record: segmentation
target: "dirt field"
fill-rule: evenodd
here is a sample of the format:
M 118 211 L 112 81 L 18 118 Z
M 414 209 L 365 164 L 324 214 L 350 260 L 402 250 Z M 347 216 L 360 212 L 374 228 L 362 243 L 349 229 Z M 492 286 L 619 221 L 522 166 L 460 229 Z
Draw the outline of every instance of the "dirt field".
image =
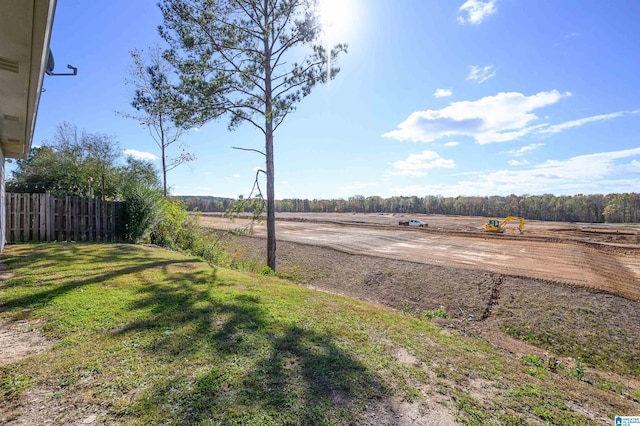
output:
M 277 235 L 278 240 L 328 247 L 347 253 L 382 257 L 391 259 L 498 273 L 516 277 L 530 278 L 604 290 L 636 301 L 640 300 L 640 226 L 546 222 L 534 221 L 525 223 L 525 233 L 520 235 L 515 222 L 509 223 L 504 234 L 489 234 L 481 229 L 487 218 L 426 215 L 411 216 L 427 222 L 430 227 L 421 229 L 398 226 L 398 220 L 409 218 L 398 215 L 348 214 L 278 214 Z M 226 228 L 244 225 L 247 221 L 237 220 L 233 224 L 227 219 L 207 214 L 202 220 L 204 224 Z M 266 230 L 263 224 L 255 226 L 255 236 L 265 236 Z
M 277 222 L 278 274 L 306 286 L 382 304 L 418 314 L 426 310 L 445 309 L 450 318 L 441 325 L 467 333 L 479 335 L 505 350 L 517 355 L 534 354 L 544 357 L 552 353 L 568 365 L 581 358 L 604 374 L 615 372 L 627 377 L 624 381 L 633 388 L 640 388 L 640 382 L 628 378 L 640 376 L 640 230 L 638 226 L 529 222 L 525 223 L 525 233 L 521 235 L 516 224 L 510 224 L 504 234 L 487 234 L 482 229 L 487 218 L 432 216 L 414 216 L 430 224 L 427 229 L 400 227 L 396 222 L 403 216 L 377 215 L 296 214 L 279 216 Z M 237 261 L 264 264 L 266 257 L 265 224 L 257 224 L 251 236 L 234 237 L 227 242 Z M 200 223 L 220 229 L 236 228 L 247 224 L 245 220 L 230 221 L 216 215 L 204 215 Z

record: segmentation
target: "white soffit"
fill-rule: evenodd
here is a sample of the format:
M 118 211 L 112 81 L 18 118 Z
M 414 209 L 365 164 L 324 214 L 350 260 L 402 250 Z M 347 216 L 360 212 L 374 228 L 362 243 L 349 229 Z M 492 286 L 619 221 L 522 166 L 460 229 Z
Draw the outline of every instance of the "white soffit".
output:
M 26 158 L 31 147 L 37 112 L 45 71 L 56 4 L 56 0 L 1 0 L 0 5 L 0 146 L 6 158 Z

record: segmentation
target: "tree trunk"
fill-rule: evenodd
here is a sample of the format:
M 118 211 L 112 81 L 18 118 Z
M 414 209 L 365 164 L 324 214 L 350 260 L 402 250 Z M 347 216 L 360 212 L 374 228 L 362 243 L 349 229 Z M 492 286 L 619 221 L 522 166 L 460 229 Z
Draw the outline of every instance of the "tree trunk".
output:
M 269 123 L 266 138 L 266 157 L 267 179 L 267 264 L 274 272 L 276 269 L 276 247 L 275 224 L 275 211 L 274 176 L 273 145 L 273 133 L 271 129 L 271 123 Z
M 276 269 L 276 246 L 275 223 L 275 202 L 274 179 L 273 131 L 272 113 L 273 109 L 272 100 L 272 86 L 271 51 L 269 41 L 269 36 L 270 30 L 272 30 L 268 12 L 270 8 L 268 0 L 264 0 L 265 22 L 265 28 L 269 30 L 264 35 L 264 55 L 265 77 L 265 143 L 267 186 L 267 264 L 274 272 Z
M 167 196 L 167 173 L 166 166 L 165 149 L 164 142 L 161 147 L 162 163 L 163 183 L 163 194 L 166 199 Z

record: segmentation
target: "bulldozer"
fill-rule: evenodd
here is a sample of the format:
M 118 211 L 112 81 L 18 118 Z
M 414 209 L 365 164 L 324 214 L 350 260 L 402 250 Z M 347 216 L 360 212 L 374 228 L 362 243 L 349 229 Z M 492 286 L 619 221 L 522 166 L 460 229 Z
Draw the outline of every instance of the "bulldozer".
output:
M 489 220 L 485 225 L 484 230 L 487 232 L 495 232 L 500 233 L 504 232 L 504 229 L 508 222 L 515 220 L 519 220 L 519 229 L 520 233 L 523 233 L 524 227 L 524 218 L 512 216 L 507 216 L 503 221 L 495 220 Z

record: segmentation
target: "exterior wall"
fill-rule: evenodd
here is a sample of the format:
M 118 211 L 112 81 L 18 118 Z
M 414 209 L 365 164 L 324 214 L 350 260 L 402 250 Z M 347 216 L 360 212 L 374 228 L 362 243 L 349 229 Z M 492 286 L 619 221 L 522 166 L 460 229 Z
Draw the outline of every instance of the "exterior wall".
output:
M 5 185 L 5 157 L 0 149 L 0 254 L 3 251 L 6 239 L 5 237 L 6 227 L 6 208 Z

